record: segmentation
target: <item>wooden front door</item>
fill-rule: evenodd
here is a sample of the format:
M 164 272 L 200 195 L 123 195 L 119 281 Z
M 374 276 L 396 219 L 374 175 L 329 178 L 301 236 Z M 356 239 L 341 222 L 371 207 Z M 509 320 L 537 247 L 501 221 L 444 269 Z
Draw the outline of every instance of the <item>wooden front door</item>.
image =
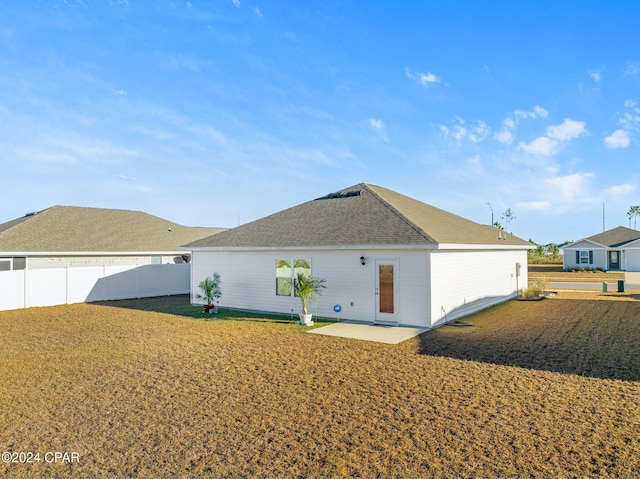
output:
M 397 261 L 376 261 L 376 311 L 375 322 L 388 323 L 397 323 L 397 293 L 396 288 L 397 278 Z

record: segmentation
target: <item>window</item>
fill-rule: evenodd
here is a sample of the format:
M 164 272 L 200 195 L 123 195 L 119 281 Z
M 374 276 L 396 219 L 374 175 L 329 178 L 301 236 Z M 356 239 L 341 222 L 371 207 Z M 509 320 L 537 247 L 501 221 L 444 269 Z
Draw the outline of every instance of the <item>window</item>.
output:
M 11 258 L 0 258 L 0 271 L 21 270 L 26 269 L 26 257 L 15 257 Z
M 593 264 L 593 251 L 589 250 L 578 250 L 580 251 L 576 251 L 576 263 L 579 264 Z
M 13 270 L 22 270 L 26 269 L 26 257 L 14 257 L 13 260 Z
M 277 259 L 276 262 L 276 295 L 281 296 L 290 296 L 292 289 L 291 290 L 292 282 L 292 271 L 291 264 L 290 260 L 284 259 Z
M 291 296 L 293 293 L 292 284 L 299 273 L 309 277 L 311 273 L 310 259 L 276 259 L 276 295 L 281 296 Z

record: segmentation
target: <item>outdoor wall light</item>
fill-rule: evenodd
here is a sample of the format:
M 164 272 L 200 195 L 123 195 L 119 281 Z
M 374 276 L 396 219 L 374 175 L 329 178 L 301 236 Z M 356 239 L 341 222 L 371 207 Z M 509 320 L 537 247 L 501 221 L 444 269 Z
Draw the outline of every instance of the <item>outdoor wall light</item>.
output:
M 363 256 L 361 256 L 360 259 L 361 264 L 364 266 L 366 263 L 365 261 L 365 257 Z

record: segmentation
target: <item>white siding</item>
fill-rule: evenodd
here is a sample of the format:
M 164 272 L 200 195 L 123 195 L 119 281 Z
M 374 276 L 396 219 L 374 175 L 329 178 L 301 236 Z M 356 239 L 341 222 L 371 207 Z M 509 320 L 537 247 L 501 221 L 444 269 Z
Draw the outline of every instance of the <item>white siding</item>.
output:
M 571 248 L 564 248 L 563 261 L 563 267 L 566 269 L 574 269 L 578 268 L 589 269 L 601 268 L 606 270 L 608 268 L 607 261 L 607 250 L 601 247 L 598 247 L 592 243 L 587 241 L 581 241 L 571 246 Z M 576 251 L 593 251 L 593 263 L 589 264 L 580 263 L 576 262 Z
M 527 251 L 439 251 L 431 252 L 432 297 L 431 306 L 432 326 L 467 315 L 516 296 L 517 290 L 528 287 Z M 516 278 L 516 263 L 521 263 L 520 276 Z
M 400 324 L 428 326 L 429 322 L 429 288 L 428 279 L 429 257 L 427 251 L 344 250 L 318 251 L 294 251 L 283 250 L 259 252 L 242 251 L 232 252 L 193 252 L 192 273 L 192 302 L 198 303 L 202 302 L 195 299 L 200 281 L 217 271 L 221 276 L 222 297 L 219 305 L 233 308 L 298 315 L 301 302 L 296 297 L 275 296 L 275 264 L 277 259 L 311 259 L 312 274 L 326 280 L 326 287 L 319 300 L 311 309 L 312 313 L 324 317 L 335 318 L 334 305 L 341 305 L 340 319 L 350 319 L 371 322 L 375 319 L 375 260 L 398 260 L 397 284 L 398 304 L 397 319 Z M 362 267 L 359 256 L 365 256 L 366 264 Z

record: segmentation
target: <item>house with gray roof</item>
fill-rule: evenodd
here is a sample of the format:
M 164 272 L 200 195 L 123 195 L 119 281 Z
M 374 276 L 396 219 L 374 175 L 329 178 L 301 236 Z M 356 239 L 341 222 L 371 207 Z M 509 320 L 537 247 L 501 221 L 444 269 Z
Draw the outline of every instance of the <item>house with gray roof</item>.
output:
M 316 316 L 384 324 L 434 327 L 515 297 L 519 289 L 527 287 L 527 250 L 533 247 L 530 243 L 489 225 L 482 225 L 382 187 L 362 183 L 304 203 L 255 221 L 188 244 L 185 248 L 192 252 L 191 302 L 196 303 L 197 284 L 215 271 L 221 275 L 224 294 L 221 303 L 223 307 L 296 315 L 301 303 L 291 290 L 297 273 L 311 274 L 326 280 L 326 288 L 312 310 Z
M 569 244 L 564 247 L 564 269 L 601 269 L 607 271 L 617 271 L 640 272 L 640 231 L 620 226 Z
M 0 225 L 0 271 L 12 270 L 112 265 L 131 265 L 181 263 L 190 261 L 190 253 L 177 249 L 181 245 L 221 232 L 221 228 L 186 227 L 140 211 L 67 206 L 54 206 L 41 211 L 32 213 Z

